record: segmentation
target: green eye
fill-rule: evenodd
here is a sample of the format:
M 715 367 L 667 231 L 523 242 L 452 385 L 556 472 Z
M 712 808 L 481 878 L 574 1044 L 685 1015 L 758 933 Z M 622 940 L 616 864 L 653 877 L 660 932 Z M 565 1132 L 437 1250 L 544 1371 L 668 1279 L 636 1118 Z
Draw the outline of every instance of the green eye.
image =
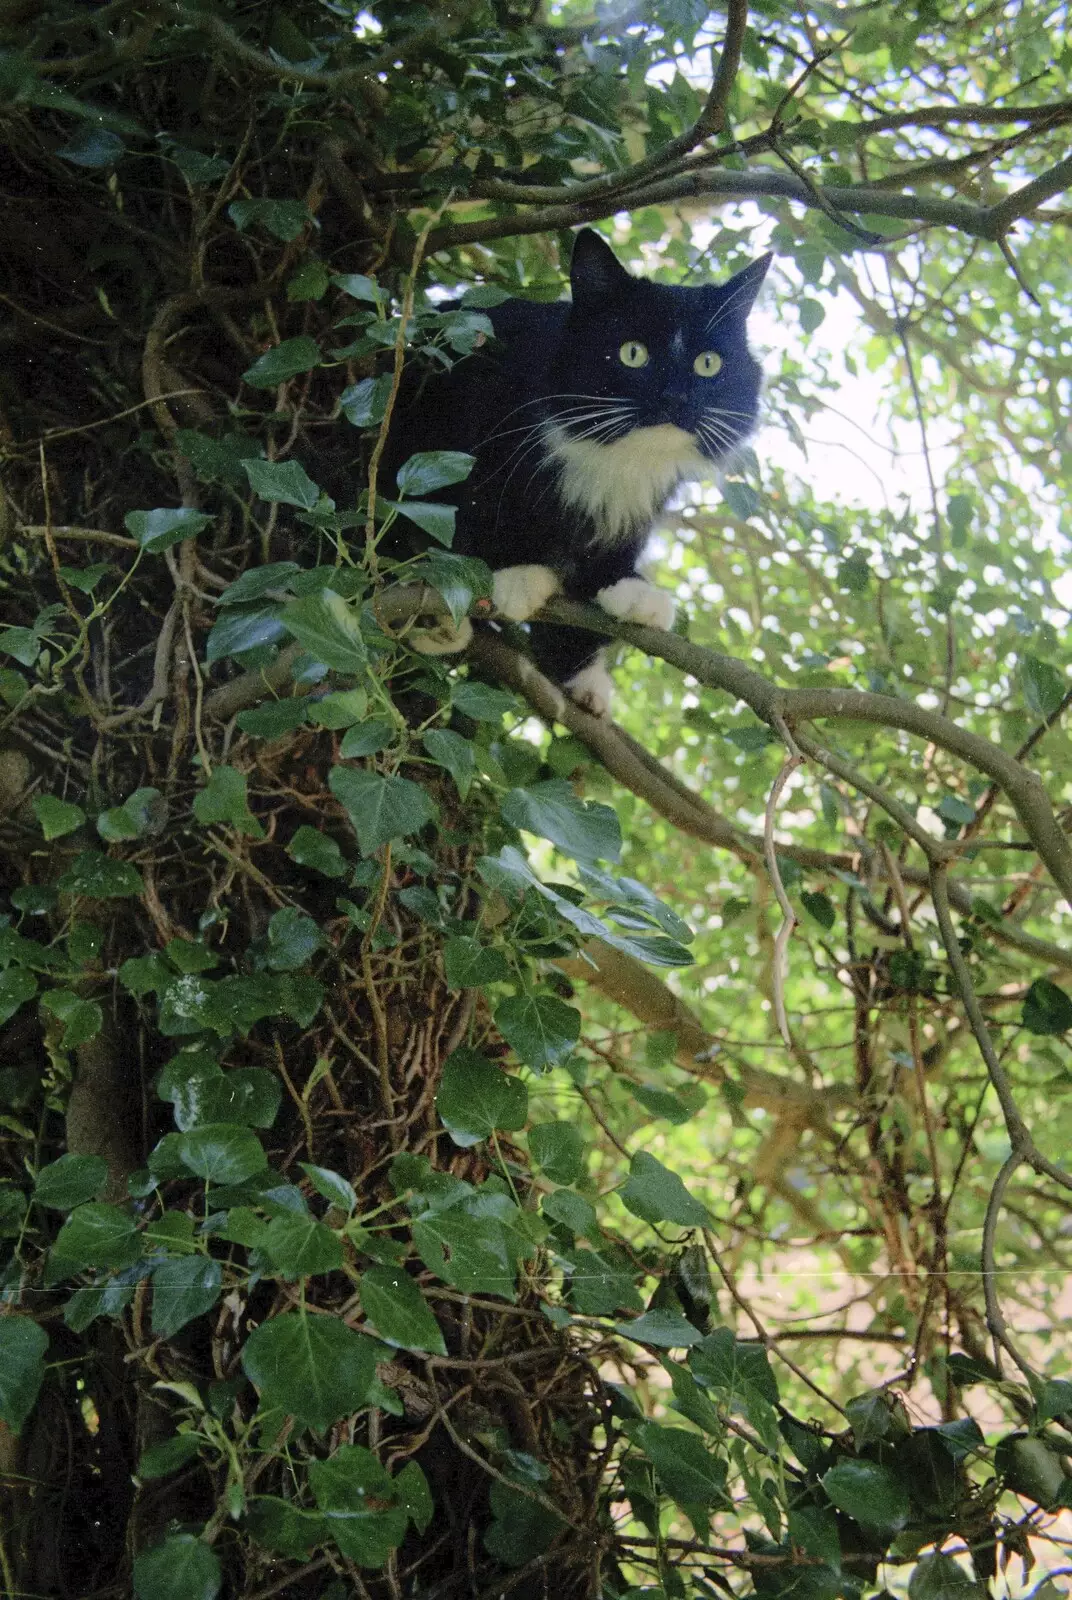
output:
M 722 357 L 715 351 L 703 351 L 695 359 L 693 365 L 696 374 L 705 378 L 714 377 L 722 367 Z
M 620 346 L 619 356 L 622 363 L 630 368 L 639 368 L 644 366 L 648 363 L 649 355 L 647 348 L 644 344 L 637 341 L 627 341 Z

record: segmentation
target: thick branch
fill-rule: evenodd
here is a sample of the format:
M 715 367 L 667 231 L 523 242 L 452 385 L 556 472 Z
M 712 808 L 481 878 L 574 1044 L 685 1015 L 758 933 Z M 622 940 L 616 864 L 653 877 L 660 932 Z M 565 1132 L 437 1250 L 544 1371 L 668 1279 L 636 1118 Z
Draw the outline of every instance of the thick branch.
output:
M 663 205 L 683 200 L 782 198 L 830 213 L 867 214 L 931 226 L 943 226 L 996 243 L 1016 221 L 1035 212 L 1041 203 L 1072 184 L 1072 161 L 1070 157 L 1036 180 L 1016 190 L 993 207 L 981 207 L 956 199 L 891 191 L 871 185 L 827 186 L 808 184 L 792 174 L 763 167 L 744 172 L 702 168 L 651 181 L 629 189 L 615 188 L 610 195 L 546 206 L 513 215 L 444 225 L 430 233 L 428 253 L 459 245 L 552 230 L 599 220 L 621 210 Z M 902 175 L 902 181 L 911 181 L 911 172 Z
M 1064 897 L 1072 904 L 1072 850 L 1054 815 L 1045 790 L 1037 776 L 991 742 L 964 729 L 940 713 L 929 711 L 911 701 L 856 690 L 780 689 L 742 663 L 661 630 L 611 619 L 601 609 L 556 598 L 541 613 L 547 620 L 615 635 L 674 665 L 707 686 L 727 692 L 748 704 L 763 721 L 776 729 L 779 719 L 791 727 L 796 723 L 823 718 L 873 723 L 918 735 L 966 761 L 994 779 L 1005 792 Z

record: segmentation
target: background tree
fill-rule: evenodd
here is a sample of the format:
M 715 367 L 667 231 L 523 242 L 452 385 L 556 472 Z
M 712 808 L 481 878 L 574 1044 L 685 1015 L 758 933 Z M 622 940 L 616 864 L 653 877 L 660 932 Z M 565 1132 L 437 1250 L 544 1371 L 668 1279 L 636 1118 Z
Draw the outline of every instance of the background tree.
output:
M 1068 42 L 1063 8 L 907 5 L 557 7 L 256 5 L 10 0 L 0 6 L 3 486 L 0 772 L 5 918 L 0 934 L 2 1579 L 11 1594 L 180 1596 L 789 1595 L 1056 1593 L 1068 1554 L 1072 1384 L 1060 1336 L 1069 1225 L 1069 772 L 1063 554 L 1068 533 Z M 605 222 L 628 260 L 667 278 L 731 271 L 769 242 L 779 253 L 775 312 L 795 333 L 769 365 L 769 416 L 803 447 L 841 372 L 811 337 L 842 290 L 871 332 L 850 351 L 919 431 L 931 492 L 922 515 L 889 482 L 886 507 L 860 511 L 824 479 L 747 453 L 723 488 L 670 518 L 667 556 L 685 619 L 674 635 L 624 624 L 620 722 L 591 719 L 534 671 L 519 633 L 484 631 L 462 665 L 416 656 L 405 642 L 418 612 L 488 613 L 487 569 L 450 555 L 451 513 L 435 496 L 466 464 L 425 454 L 387 483 L 378 469 L 404 362 L 461 360 L 490 330 L 481 309 L 502 293 L 557 297 L 574 225 Z M 424 530 L 430 551 L 400 564 L 381 537 L 399 517 Z M 558 600 L 547 614 L 579 626 L 592 615 Z

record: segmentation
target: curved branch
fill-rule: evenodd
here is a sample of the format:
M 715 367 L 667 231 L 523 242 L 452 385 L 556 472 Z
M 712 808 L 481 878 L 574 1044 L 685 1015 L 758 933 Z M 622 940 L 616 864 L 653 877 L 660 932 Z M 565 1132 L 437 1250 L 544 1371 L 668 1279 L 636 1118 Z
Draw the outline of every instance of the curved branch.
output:
M 557 598 L 543 607 L 542 619 L 616 636 L 652 655 L 668 661 L 707 686 L 728 692 L 751 707 L 758 717 L 776 730 L 779 719 L 788 724 L 825 718 L 873 723 L 915 734 L 961 758 L 994 779 L 1005 792 L 1062 894 L 1072 904 L 1072 850 L 1056 819 L 1045 790 L 1037 776 L 985 738 L 968 731 L 941 714 L 891 696 L 846 689 L 780 689 L 741 662 L 664 631 L 633 623 L 618 623 L 599 608 Z

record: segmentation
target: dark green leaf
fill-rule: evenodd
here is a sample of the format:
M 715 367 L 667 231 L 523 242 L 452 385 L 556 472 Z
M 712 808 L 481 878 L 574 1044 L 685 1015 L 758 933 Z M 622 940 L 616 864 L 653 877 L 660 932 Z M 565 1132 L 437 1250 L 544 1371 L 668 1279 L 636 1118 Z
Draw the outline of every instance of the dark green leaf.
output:
M 566 1525 L 553 1509 L 540 1503 L 508 1484 L 496 1480 L 491 1486 L 489 1497 L 493 1519 L 484 1536 L 484 1546 L 496 1560 L 508 1568 L 520 1568 L 545 1552 Z
M 141 894 L 144 889 L 140 872 L 127 861 L 114 861 L 97 850 L 82 850 L 59 880 L 58 887 L 67 894 L 85 894 L 85 899 L 124 899 L 133 894 Z
M 383 718 L 370 718 L 347 731 L 339 747 L 340 756 L 346 759 L 359 759 L 378 752 L 391 746 L 396 740 L 398 731 L 394 724 Z
M 293 1280 L 310 1275 L 323 1274 L 341 1269 L 343 1262 L 342 1242 L 332 1229 L 308 1215 L 281 1215 L 272 1218 L 259 1243 L 273 1268 L 283 1276 Z
M 225 612 L 212 627 L 206 642 L 206 660 L 210 666 L 230 656 L 276 644 L 286 633 L 280 618 L 281 606 L 273 603 Z
M 836 910 L 828 896 L 820 892 L 801 891 L 801 901 L 806 911 L 821 927 L 828 931 L 833 927 L 836 919 Z
M 317 726 L 334 730 L 349 728 L 365 719 L 368 705 L 368 696 L 362 688 L 336 691 L 311 699 L 309 705 L 309 719 Z
M 456 508 L 450 505 L 424 501 L 402 501 L 383 500 L 382 504 L 385 509 L 393 510 L 412 522 L 440 544 L 449 549 L 452 545 L 455 533 Z M 418 576 L 424 577 L 423 566 Z M 462 613 L 469 608 L 467 601 Z
M 213 520 L 210 516 L 188 508 L 160 508 L 152 510 L 128 512 L 124 518 L 124 525 L 145 552 L 155 554 L 197 534 Z
M 361 631 L 359 617 L 352 604 L 330 589 L 324 589 L 318 594 L 288 601 L 281 614 L 284 626 L 312 656 L 334 670 L 353 675 L 363 675 L 367 660 L 367 652 Z
M 107 843 L 121 842 L 160 832 L 166 822 L 168 811 L 167 803 L 160 791 L 153 787 L 142 787 L 135 790 L 120 806 L 108 809 L 99 815 L 96 823 L 98 834 Z
M 444 970 L 448 988 L 453 990 L 482 986 L 508 977 L 509 970 L 506 960 L 500 952 L 482 945 L 475 939 L 468 936 L 456 936 L 446 940 L 443 946 Z
M 414 1279 L 401 1268 L 375 1266 L 363 1273 L 359 1285 L 362 1306 L 376 1333 L 387 1343 L 401 1348 L 446 1356 L 447 1352 L 442 1333 L 434 1316 Z
M 407 496 L 422 495 L 439 488 L 457 483 L 467 478 L 475 464 L 475 458 L 462 452 L 444 450 L 415 453 L 399 468 L 396 478 L 399 493 Z
M 190 1533 L 174 1533 L 157 1546 L 137 1556 L 133 1565 L 133 1588 L 138 1600 L 214 1600 L 220 1590 L 222 1577 L 219 1559 L 210 1547 Z
M 53 1257 L 66 1268 L 124 1268 L 132 1265 L 142 1257 L 142 1243 L 135 1218 L 129 1213 L 113 1205 L 91 1202 L 79 1206 L 70 1215 L 60 1231 L 53 1247 Z
M 647 1421 L 637 1431 L 637 1442 L 651 1462 L 664 1489 L 679 1505 L 710 1510 L 725 1505 L 726 1466 L 700 1434 Z
M 321 364 L 321 353 L 316 341 L 306 334 L 283 341 L 266 351 L 242 374 L 243 382 L 254 388 L 269 389 Z M 259 488 L 251 476 L 251 482 L 259 494 Z M 247 470 L 257 463 L 246 463 Z
M 1030 655 L 1024 655 L 1020 663 L 1020 675 L 1025 701 L 1030 711 L 1038 717 L 1045 719 L 1053 715 L 1060 705 L 1069 684 L 1065 676 L 1049 663 Z
M 250 486 L 259 498 L 269 502 L 293 505 L 304 510 L 312 510 L 319 502 L 320 490 L 297 461 L 289 460 L 281 463 L 251 459 L 241 462 Z
M 909 1520 L 910 1508 L 908 1496 L 899 1479 L 889 1467 L 874 1461 L 843 1459 L 824 1474 L 820 1480 L 829 1497 L 836 1507 L 864 1527 L 882 1536 L 890 1536 L 900 1531 Z
M 362 1446 L 343 1444 L 328 1459 L 311 1462 L 309 1469 L 309 1480 L 318 1505 L 340 1550 L 360 1566 L 380 1569 L 403 1540 L 409 1520 L 405 1507 L 397 1502 L 393 1483 L 376 1457 Z
M 579 800 L 567 780 L 553 779 L 526 788 L 511 790 L 501 802 L 501 813 L 511 825 L 550 840 L 564 854 L 583 861 L 602 859 L 617 861 L 621 850 L 621 832 L 617 814 L 603 803 Z
M 528 1098 L 526 1087 L 478 1052 L 464 1046 L 454 1051 L 444 1065 L 436 1102 L 439 1117 L 458 1145 L 467 1146 L 489 1137 L 495 1129 L 514 1131 L 523 1127 L 527 1116 Z
M 239 231 L 245 231 L 250 225 L 259 225 L 282 242 L 289 242 L 298 236 L 311 219 L 308 211 L 303 203 L 295 199 L 250 198 L 237 200 L 228 205 L 228 212 Z
M 189 1432 L 178 1434 L 144 1450 L 137 1463 L 136 1474 L 140 1480 L 149 1481 L 167 1476 L 183 1467 L 198 1456 L 205 1441 L 197 1433 Z
M 222 606 L 231 606 L 259 599 L 267 594 L 284 593 L 292 587 L 294 577 L 302 570 L 296 562 L 287 560 L 252 568 L 243 573 L 220 594 L 218 603 Z
M 314 301 L 322 299 L 330 284 L 330 276 L 327 268 L 323 262 L 316 258 L 311 258 L 302 264 L 288 281 L 286 287 L 286 297 L 291 302 Z
M 457 710 L 477 721 L 500 722 L 503 714 L 520 712 L 520 703 L 512 694 L 474 680 L 459 680 L 451 686 L 451 702 Z
M 15 1435 L 20 1432 L 35 1403 L 45 1372 L 44 1358 L 48 1345 L 48 1335 L 30 1316 L 17 1314 L 0 1316 L 0 1419 Z
M 628 1178 L 619 1191 L 620 1197 L 628 1210 L 648 1223 L 672 1222 L 685 1227 L 708 1227 L 712 1221 L 706 1207 L 690 1195 L 681 1179 L 650 1154 L 640 1151 L 633 1157 Z
M 381 423 L 392 387 L 392 379 L 390 373 L 379 377 L 366 379 L 345 389 L 340 397 L 340 406 L 344 415 L 350 423 L 359 428 L 371 427 Z
M 259 1138 L 248 1127 L 227 1123 L 201 1125 L 183 1134 L 178 1143 L 180 1158 L 186 1167 L 204 1180 L 220 1184 L 238 1184 L 267 1168 L 267 1160 Z
M 387 292 L 370 277 L 361 273 L 333 274 L 332 283 L 345 294 L 357 300 L 382 304 L 388 300 Z
M 293 971 L 308 963 L 316 952 L 324 946 L 325 941 L 316 922 L 306 914 L 293 907 L 285 907 L 274 913 L 269 922 L 266 938 L 266 963 L 273 971 Z
M 369 857 L 380 845 L 393 839 L 413 834 L 438 815 L 433 802 L 425 790 L 411 780 L 386 776 L 360 769 L 335 766 L 329 772 L 329 787 L 345 808 L 355 831 L 362 854 Z
M 495 1013 L 495 1024 L 521 1061 L 535 1070 L 541 1072 L 565 1059 L 572 1051 L 580 1035 L 581 1016 L 579 1011 L 553 996 L 520 995 L 501 1002 Z
M 218 1261 L 195 1254 L 167 1259 L 155 1268 L 153 1274 L 152 1330 L 157 1336 L 167 1339 L 188 1323 L 212 1309 L 219 1299 L 222 1285 L 222 1268 Z
M 658 1347 L 675 1348 L 687 1348 L 700 1342 L 704 1335 L 680 1313 L 666 1310 L 654 1309 L 626 1322 L 618 1323 L 616 1331 L 638 1342 Z
M 534 1124 L 528 1131 L 528 1144 L 530 1155 L 548 1180 L 558 1184 L 571 1185 L 577 1181 L 583 1169 L 585 1141 L 578 1128 L 571 1122 L 560 1121 Z
M 446 769 L 454 780 L 460 799 L 465 800 L 469 792 L 475 771 L 475 756 L 472 742 L 454 731 L 446 729 L 430 729 L 423 735 L 422 742 L 427 753 L 432 760 Z
M 575 1235 L 590 1237 L 598 1232 L 597 1218 L 594 1208 L 588 1200 L 571 1189 L 561 1188 L 543 1196 L 541 1203 L 541 1213 L 551 1221 L 559 1224 Z
M 40 1006 L 55 1017 L 64 1030 L 58 1041 L 59 1049 L 70 1050 L 94 1038 L 100 1032 L 103 1021 L 102 1007 L 96 1002 L 86 1001 L 71 990 L 53 990 L 45 991 L 40 998 Z
M 911 1573 L 908 1588 L 909 1600 L 985 1600 L 988 1590 L 973 1581 L 969 1573 L 950 1554 L 932 1553 L 922 1557 Z
M 281 700 L 269 701 L 264 704 L 238 713 L 236 720 L 242 731 L 253 736 L 272 739 L 281 737 L 307 721 L 310 709 L 310 701 L 304 697 Z
M 358 1334 L 334 1315 L 317 1315 L 302 1310 L 278 1315 L 261 1324 L 250 1336 L 242 1352 L 242 1369 L 258 1389 L 264 1409 L 277 1407 L 321 1430 L 339 1419 L 359 1409 L 365 1402 L 376 1371 L 377 1347 L 372 1341 Z
M 1031 1033 L 1037 1036 L 1059 1035 L 1065 1033 L 1072 1025 L 1072 999 L 1063 989 L 1046 979 L 1037 979 L 1031 984 L 1024 1001 L 1022 1015 L 1022 1025 Z
M 195 795 L 192 808 L 194 817 L 202 824 L 228 823 L 247 836 L 260 839 L 264 836 L 263 828 L 249 810 L 247 798 L 247 780 L 245 774 L 230 766 L 217 766 L 213 771 L 206 786 Z
M 35 1184 L 33 1196 L 37 1203 L 56 1210 L 69 1210 L 95 1198 L 108 1178 L 108 1166 L 103 1157 L 95 1155 L 81 1155 L 70 1153 L 63 1156 L 40 1170 Z
M 1065 1415 L 1072 1416 L 1072 1380 L 1053 1379 L 1044 1383 L 1037 1397 L 1036 1421 L 1039 1426 L 1055 1418 Z
M 22 967 L 11 967 L 0 973 L 0 1025 L 6 1023 L 17 1011 L 21 1005 L 35 996 L 37 992 L 37 981 L 33 973 Z
M 36 795 L 32 801 L 32 809 L 47 842 L 65 836 L 80 827 L 86 820 L 84 811 L 76 804 L 62 800 L 50 795 Z
M 357 1208 L 357 1197 L 354 1189 L 348 1180 L 332 1170 L 302 1161 L 300 1164 L 315 1189 L 334 1206 L 350 1214 Z
M 296 831 L 287 849 L 287 853 L 299 865 L 311 868 L 330 878 L 339 878 L 346 874 L 348 865 L 337 843 L 328 836 L 306 824 L 302 824 Z

